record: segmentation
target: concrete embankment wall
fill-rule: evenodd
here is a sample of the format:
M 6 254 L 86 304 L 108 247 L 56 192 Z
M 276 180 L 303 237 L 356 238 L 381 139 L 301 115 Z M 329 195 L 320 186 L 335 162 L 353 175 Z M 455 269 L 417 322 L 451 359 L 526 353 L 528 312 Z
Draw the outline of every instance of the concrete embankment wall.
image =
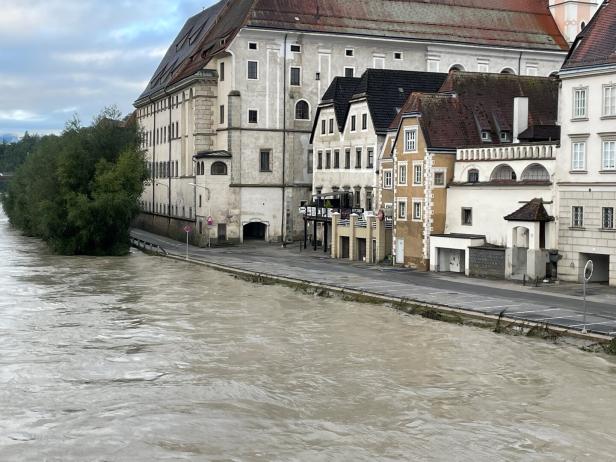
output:
M 186 233 L 183 227 L 190 226 L 192 231 L 189 235 L 189 244 L 197 246 L 203 246 L 205 237 L 200 235 L 196 227 L 196 222 L 192 220 L 177 218 L 171 218 L 161 215 L 146 213 L 141 213 L 133 223 L 133 227 L 177 240 L 182 242 L 186 242 Z

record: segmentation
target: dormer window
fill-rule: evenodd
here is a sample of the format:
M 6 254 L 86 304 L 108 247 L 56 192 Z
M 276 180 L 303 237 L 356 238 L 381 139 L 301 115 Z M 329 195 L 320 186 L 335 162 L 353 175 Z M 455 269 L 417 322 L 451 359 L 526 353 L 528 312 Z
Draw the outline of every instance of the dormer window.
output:
M 487 142 L 491 141 L 491 136 L 490 132 L 486 130 L 482 130 L 481 133 L 481 137 L 482 141 Z
M 510 136 L 509 132 L 505 131 L 501 131 L 500 134 L 500 141 L 503 142 L 509 142 L 510 140 Z

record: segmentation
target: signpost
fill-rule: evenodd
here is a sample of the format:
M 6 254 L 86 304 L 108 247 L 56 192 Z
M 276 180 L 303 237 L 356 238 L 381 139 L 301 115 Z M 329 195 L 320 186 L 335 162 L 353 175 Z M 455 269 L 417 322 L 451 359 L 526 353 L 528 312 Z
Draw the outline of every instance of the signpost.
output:
M 583 286 L 584 308 L 584 317 L 583 321 L 584 327 L 583 325 L 582 333 L 587 333 L 586 325 L 587 323 L 587 314 L 586 291 L 587 283 L 592 277 L 594 269 L 594 265 L 592 260 L 588 260 L 584 268 L 584 273 L 583 278 L 584 276 Z
M 189 235 L 192 230 L 191 226 L 190 225 L 186 225 L 183 229 L 186 234 L 186 255 L 185 259 L 188 260 L 189 239 Z

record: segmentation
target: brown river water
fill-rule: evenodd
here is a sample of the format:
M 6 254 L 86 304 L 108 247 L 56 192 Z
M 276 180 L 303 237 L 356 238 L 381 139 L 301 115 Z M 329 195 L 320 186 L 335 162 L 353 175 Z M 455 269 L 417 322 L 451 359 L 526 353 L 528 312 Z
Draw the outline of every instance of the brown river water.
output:
M 0 461 L 551 461 L 616 461 L 616 360 L 534 340 L 497 335 L 489 331 L 440 323 L 402 314 L 388 308 L 304 295 L 284 287 L 255 285 L 209 269 L 134 252 L 123 258 L 60 257 L 51 255 L 40 242 L 18 235 L 0 214 Z

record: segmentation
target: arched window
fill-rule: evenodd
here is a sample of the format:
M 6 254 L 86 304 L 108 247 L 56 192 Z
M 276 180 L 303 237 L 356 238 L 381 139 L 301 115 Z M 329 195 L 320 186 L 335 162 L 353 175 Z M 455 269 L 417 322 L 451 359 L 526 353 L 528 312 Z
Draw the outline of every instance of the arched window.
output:
M 502 69 L 500 73 L 503 74 L 507 74 L 514 75 L 516 74 L 514 70 L 508 67 L 503 69 Z
M 309 120 L 310 118 L 310 111 L 309 104 L 304 100 L 300 100 L 296 103 L 295 110 L 295 119 L 298 120 Z
M 227 175 L 227 165 L 223 162 L 217 161 L 212 164 L 211 169 L 211 175 Z
M 201 162 L 201 168 L 200 166 L 201 171 L 201 175 L 204 175 L 205 173 L 205 162 Z
M 491 181 L 515 181 L 517 178 L 515 171 L 507 164 L 503 164 L 495 168 L 491 176 Z
M 475 183 L 479 182 L 479 173 L 478 169 L 470 169 L 468 172 L 468 182 L 471 183 Z
M 449 71 L 463 71 L 465 70 L 463 66 L 460 64 L 453 64 L 449 69 Z
M 549 181 L 550 179 L 549 173 L 545 167 L 539 164 L 532 164 L 526 168 L 523 172 L 521 177 L 522 181 Z

